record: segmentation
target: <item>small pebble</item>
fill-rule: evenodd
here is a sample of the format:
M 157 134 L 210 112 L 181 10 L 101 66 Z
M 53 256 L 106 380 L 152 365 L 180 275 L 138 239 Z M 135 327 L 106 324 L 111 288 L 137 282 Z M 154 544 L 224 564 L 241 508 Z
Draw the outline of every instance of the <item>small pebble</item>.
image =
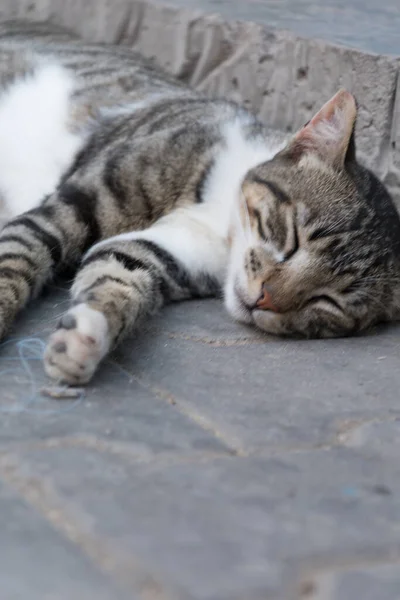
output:
M 60 386 L 61 387 L 44 387 L 40 390 L 42 395 L 52 398 L 57 399 L 76 399 L 82 397 L 84 394 L 84 389 L 80 388 Z

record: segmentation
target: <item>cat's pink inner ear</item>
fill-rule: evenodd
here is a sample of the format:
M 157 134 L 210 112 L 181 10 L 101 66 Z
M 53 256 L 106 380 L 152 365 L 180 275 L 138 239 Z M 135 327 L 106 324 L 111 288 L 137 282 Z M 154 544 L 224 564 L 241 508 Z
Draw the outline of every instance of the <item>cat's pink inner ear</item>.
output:
M 334 97 L 325 104 L 320 110 L 295 136 L 290 147 L 298 159 L 305 153 L 315 153 L 324 161 L 336 167 L 343 166 L 357 115 L 357 109 L 354 97 L 347 91 L 343 89 L 336 93 Z

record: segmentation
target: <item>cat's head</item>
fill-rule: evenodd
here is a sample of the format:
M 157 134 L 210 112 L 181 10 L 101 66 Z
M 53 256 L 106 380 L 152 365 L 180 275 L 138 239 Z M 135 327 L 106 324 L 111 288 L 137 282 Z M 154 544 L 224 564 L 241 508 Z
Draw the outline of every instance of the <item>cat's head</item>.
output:
M 357 332 L 373 323 L 398 316 L 400 281 L 400 221 L 393 203 L 386 190 L 373 174 L 359 165 L 355 157 L 354 131 L 357 109 L 353 95 L 341 89 L 293 138 L 273 159 L 254 168 L 247 174 L 243 183 L 238 216 L 232 225 L 230 239 L 230 261 L 225 295 L 227 308 L 236 319 L 255 324 L 269 333 L 311 337 L 324 337 L 346 335 Z

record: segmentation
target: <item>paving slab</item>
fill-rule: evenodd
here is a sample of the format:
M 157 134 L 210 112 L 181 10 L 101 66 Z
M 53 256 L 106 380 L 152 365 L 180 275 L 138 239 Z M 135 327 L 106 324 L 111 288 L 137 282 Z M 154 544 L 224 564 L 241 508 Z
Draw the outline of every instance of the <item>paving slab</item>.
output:
M 303 591 L 303 596 L 309 600 L 350 600 L 354 599 L 371 600 L 392 600 L 399 597 L 400 587 L 400 574 L 398 565 L 386 565 L 382 566 L 374 566 L 358 569 L 345 569 L 341 572 L 332 572 L 321 575 L 316 575 L 314 579 L 304 580 L 300 587 Z
M 381 327 L 357 338 L 313 341 L 283 340 L 266 336 L 231 321 L 219 301 L 203 301 L 170 308 L 167 315 L 154 322 L 154 330 L 126 341 L 115 356 L 117 361 L 151 388 L 168 391 L 182 409 L 194 415 L 200 413 L 226 443 L 240 452 L 280 449 L 335 444 L 339 436 L 368 420 L 400 418 L 400 407 L 398 401 L 400 326 Z
M 141 384 L 119 366 L 108 361 L 83 397 L 71 402 L 55 401 L 42 395 L 39 390 L 49 383 L 44 374 L 40 358 L 44 342 L 54 327 L 61 313 L 68 305 L 67 291 L 53 288 L 49 293 L 20 319 L 9 339 L 0 346 L 0 373 L 2 388 L 0 399 L 0 446 L 12 443 L 50 440 L 71 437 L 87 444 L 116 443 L 121 450 L 144 457 L 157 453 L 180 452 L 186 453 L 231 451 L 225 444 L 174 408 L 171 399 L 159 397 Z
M 317 599 L 346 600 L 371 577 L 391 593 L 397 578 L 369 570 L 400 563 L 400 477 L 398 455 L 400 412 L 398 404 L 399 326 L 379 327 L 362 338 L 304 342 L 276 339 L 231 321 L 219 300 L 189 302 L 169 307 L 141 333 L 133 334 L 102 368 L 81 401 L 57 401 L 36 396 L 27 404 L 27 372 L 3 374 L 0 433 L 0 477 L 70 543 L 72 539 L 106 577 L 108 561 L 112 560 L 111 580 L 142 598 L 181 600 L 300 599 L 305 588 Z M 23 368 L 17 358 L 19 339 L 44 339 L 68 301 L 64 285 L 51 291 L 17 322 L 11 340 L 1 348 L 1 367 Z M 47 382 L 39 361 L 27 353 L 36 391 Z M 92 550 L 105 547 L 107 561 Z M 355 576 L 345 574 L 351 566 Z
M 258 22 L 270 28 L 290 30 L 304 37 L 320 39 L 377 54 L 399 55 L 400 51 L 398 33 L 400 22 L 399 6 L 397 0 L 389 0 L 384 3 L 377 0 L 249 0 L 239 3 L 235 0 L 175 0 L 166 3 L 210 13 L 217 13 L 229 20 L 237 20 Z M 159 4 L 164 3 L 158 0 Z
M 107 452 L 71 447 L 44 449 L 32 447 L 9 459 L 8 468 L 13 468 L 20 482 L 34 477 L 42 481 L 51 481 L 57 495 L 66 506 L 70 522 L 85 535 L 93 529 L 113 553 L 135 558 L 147 572 L 151 570 L 158 584 L 167 596 L 178 599 L 225 600 L 284 597 L 296 591 L 296 572 L 322 569 L 337 562 L 363 565 L 364 562 L 400 560 L 400 469 L 398 461 L 384 461 L 377 453 L 366 456 L 354 450 L 338 448 L 326 451 L 295 453 L 273 458 L 228 457 L 194 460 L 173 459 L 134 464 Z M 341 585 L 352 587 L 353 583 L 344 581 Z
M 100 571 L 94 566 L 89 558 L 73 543 L 59 535 L 46 520 L 38 514 L 9 488 L 0 483 L 0 552 L 1 556 L 0 567 L 0 578 L 1 598 L 5 600 L 69 600 L 73 598 L 77 600 L 128 600 L 129 596 L 121 591 Z

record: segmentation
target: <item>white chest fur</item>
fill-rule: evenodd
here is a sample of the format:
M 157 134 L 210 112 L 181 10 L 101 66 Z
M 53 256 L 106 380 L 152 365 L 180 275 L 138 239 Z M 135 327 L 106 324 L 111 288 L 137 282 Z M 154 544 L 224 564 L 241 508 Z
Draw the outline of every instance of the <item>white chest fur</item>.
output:
M 82 137 L 69 130 L 70 97 L 73 90 L 73 80 L 71 75 L 59 65 L 43 64 L 31 75 L 17 81 L 4 91 L 0 96 L 0 192 L 3 202 L 5 215 L 9 217 L 19 214 L 34 207 L 48 194 L 54 191 L 62 174 L 71 163 L 82 142 Z

